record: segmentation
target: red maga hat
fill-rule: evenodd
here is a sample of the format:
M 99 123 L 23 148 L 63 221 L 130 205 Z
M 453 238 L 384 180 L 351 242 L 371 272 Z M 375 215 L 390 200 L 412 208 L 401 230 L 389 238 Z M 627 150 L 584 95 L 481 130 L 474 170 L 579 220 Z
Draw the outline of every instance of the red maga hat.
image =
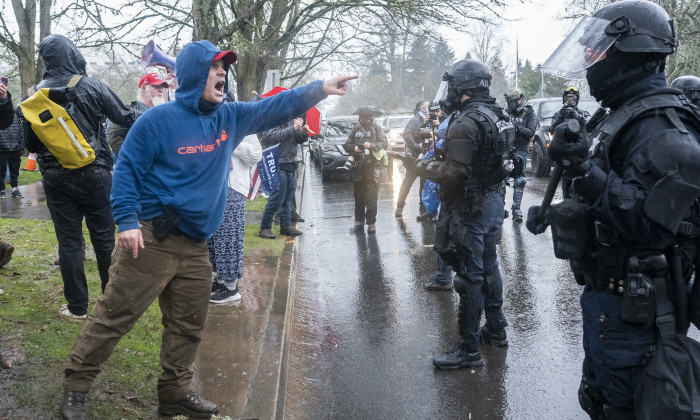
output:
M 237 55 L 234 51 L 230 50 L 226 50 L 228 51 L 222 51 L 216 54 L 212 61 L 215 61 L 219 59 L 222 59 L 224 63 L 230 65 L 236 63 L 237 59 Z
M 168 85 L 168 83 L 160 78 L 158 74 L 158 73 L 153 72 L 155 73 L 148 73 L 143 76 L 140 80 L 139 84 L 138 85 L 139 88 L 143 86 L 144 85 Z

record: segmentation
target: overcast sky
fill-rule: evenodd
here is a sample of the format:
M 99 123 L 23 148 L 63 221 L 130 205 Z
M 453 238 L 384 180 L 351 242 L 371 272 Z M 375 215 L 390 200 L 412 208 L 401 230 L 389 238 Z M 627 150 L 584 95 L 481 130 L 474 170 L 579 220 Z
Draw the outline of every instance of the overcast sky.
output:
M 513 21 L 502 23 L 500 34 L 504 39 L 502 60 L 509 63 L 508 70 L 514 69 L 516 52 L 516 36 L 518 43 L 519 56 L 523 64 L 527 58 L 535 66 L 544 62 L 568 33 L 571 27 L 571 22 L 556 20 L 556 16 L 564 13 L 564 2 L 560 0 L 532 0 L 521 4 L 514 0 L 515 5 L 507 7 L 505 16 Z M 454 50 L 457 59 L 462 59 L 471 48 L 469 38 L 454 31 L 443 31 L 443 34 Z

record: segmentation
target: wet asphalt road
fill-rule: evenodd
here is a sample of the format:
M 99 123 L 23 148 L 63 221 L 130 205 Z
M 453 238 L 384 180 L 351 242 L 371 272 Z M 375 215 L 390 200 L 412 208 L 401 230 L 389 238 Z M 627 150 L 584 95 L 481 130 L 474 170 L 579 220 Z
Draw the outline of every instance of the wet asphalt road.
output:
M 394 219 L 394 208 L 404 170 L 396 171 L 394 182 L 381 185 L 376 235 L 349 233 L 353 222 L 352 182 L 345 180 L 322 184 L 316 167 L 311 163 L 306 170 L 302 214 L 307 221 L 300 226 L 304 233 L 299 239 L 284 417 L 291 419 L 318 418 L 434 418 L 585 419 L 576 399 L 583 353 L 581 345 L 581 319 L 578 298 L 580 293 L 566 262 L 553 257 L 550 232 L 534 237 L 522 224 L 506 219 L 498 252 L 504 283 L 504 310 L 510 325 L 507 329 L 510 346 L 506 348 L 482 347 L 486 366 L 449 371 L 434 370 L 431 356 L 445 352 L 457 342 L 456 310 L 457 296 L 452 292 L 428 292 L 421 287 L 434 274 L 436 257 L 433 251 L 434 223 L 416 222 L 418 183 L 414 184 L 402 219 Z M 522 209 L 541 202 L 548 180 L 528 177 Z M 513 191 L 509 187 L 506 208 L 510 208 Z

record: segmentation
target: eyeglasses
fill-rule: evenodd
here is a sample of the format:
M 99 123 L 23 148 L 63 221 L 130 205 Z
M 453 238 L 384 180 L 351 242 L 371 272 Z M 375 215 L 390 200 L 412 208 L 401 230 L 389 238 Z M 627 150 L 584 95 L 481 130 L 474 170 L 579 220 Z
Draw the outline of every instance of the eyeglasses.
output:
M 154 89 L 161 91 L 165 90 L 165 85 L 147 85 Z

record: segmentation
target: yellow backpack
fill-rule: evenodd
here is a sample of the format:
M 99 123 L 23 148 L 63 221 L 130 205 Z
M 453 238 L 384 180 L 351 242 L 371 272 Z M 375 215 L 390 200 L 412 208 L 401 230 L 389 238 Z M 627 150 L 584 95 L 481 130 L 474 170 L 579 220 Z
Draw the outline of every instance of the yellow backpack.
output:
M 90 146 L 71 113 L 75 114 L 77 118 L 81 118 L 70 101 L 70 95 L 74 86 L 83 78 L 79 75 L 74 75 L 66 87 L 52 88 L 42 88 L 37 91 L 31 87 L 27 92 L 28 98 L 19 104 L 25 119 L 31 124 L 31 128 L 39 139 L 65 169 L 77 169 L 92 163 L 95 159 L 94 149 Z

